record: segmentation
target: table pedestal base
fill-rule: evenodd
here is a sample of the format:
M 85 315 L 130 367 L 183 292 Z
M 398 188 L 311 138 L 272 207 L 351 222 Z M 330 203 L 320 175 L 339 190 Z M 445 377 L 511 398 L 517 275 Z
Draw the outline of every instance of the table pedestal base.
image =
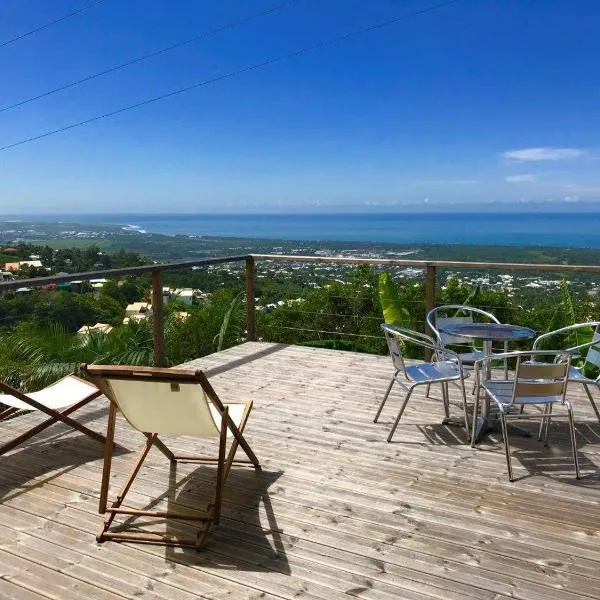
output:
M 490 432 L 501 433 L 501 424 L 499 419 L 486 419 L 482 417 L 477 417 L 477 424 L 475 436 L 475 441 L 480 442 L 483 436 Z M 512 423 L 507 422 L 507 429 L 512 433 L 518 434 L 523 437 L 531 437 L 531 432 L 524 428 Z

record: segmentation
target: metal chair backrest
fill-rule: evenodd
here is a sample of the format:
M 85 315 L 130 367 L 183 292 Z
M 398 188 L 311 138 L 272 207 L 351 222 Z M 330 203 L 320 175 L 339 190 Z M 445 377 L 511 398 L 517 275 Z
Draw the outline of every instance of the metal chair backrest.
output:
M 454 344 L 472 344 L 472 339 L 460 336 L 454 336 L 440 331 L 440 327 L 450 324 L 481 322 L 500 322 L 494 315 L 481 309 L 465 305 L 443 305 L 434 308 L 427 314 L 426 319 L 428 325 L 436 336 L 440 344 L 444 346 Z
M 434 357 L 443 358 L 439 354 L 446 352 L 435 341 L 432 337 L 426 334 L 409 329 L 383 323 L 381 327 L 385 334 L 388 347 L 395 369 L 402 372 L 406 375 L 406 368 L 402 351 L 402 345 L 404 344 L 417 346 L 431 352 Z
M 522 399 L 526 399 L 531 402 L 534 398 L 539 399 L 540 403 L 553 399 L 564 403 L 567 386 L 571 355 L 562 351 L 540 351 L 538 352 L 518 352 L 510 353 L 517 359 L 511 404 L 520 404 Z M 546 360 L 554 359 L 554 362 L 537 362 L 542 357 Z
M 575 356 L 579 355 L 584 357 L 583 371 L 588 363 L 600 369 L 600 321 L 593 321 L 589 322 L 575 324 L 542 334 L 534 341 L 533 350 L 553 342 L 549 341 L 554 337 L 554 341 L 561 339 L 561 336 L 575 335 L 576 344 L 564 349 L 568 352 Z M 577 343 L 578 332 L 592 328 L 593 332 L 592 339 L 581 344 Z
M 597 328 L 593 335 L 592 344 L 590 346 L 586 355 L 585 363 L 588 363 L 600 368 L 600 332 Z

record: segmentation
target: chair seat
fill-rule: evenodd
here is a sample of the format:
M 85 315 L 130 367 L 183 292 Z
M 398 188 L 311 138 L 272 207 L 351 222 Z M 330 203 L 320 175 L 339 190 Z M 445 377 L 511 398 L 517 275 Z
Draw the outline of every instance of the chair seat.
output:
M 39 391 L 27 394 L 28 397 L 52 410 L 56 410 L 74 405 L 90 396 L 90 394 L 97 390 L 95 386 L 74 375 L 69 375 Z M 0 403 L 21 410 L 26 410 L 30 411 L 34 408 L 22 400 L 7 393 L 5 394 L 0 394 Z
M 512 398 L 514 382 L 502 380 L 490 380 L 483 382 L 482 387 L 496 403 L 504 413 L 511 405 L 532 404 L 545 404 L 560 403 L 562 400 L 562 395 L 548 396 L 525 396 L 515 398 L 514 404 L 512 402 Z
M 463 365 L 472 366 L 477 361 L 485 358 L 485 354 L 481 351 L 476 351 L 472 352 L 458 353 Z
M 571 366 L 569 370 L 568 376 L 568 380 L 570 381 L 584 383 L 597 383 L 596 379 L 592 379 L 585 376 L 579 368 Z
M 237 404 L 224 404 L 224 406 L 228 408 L 228 412 L 235 426 L 239 428 L 246 408 L 246 404 L 235 403 Z M 213 404 L 209 402 L 209 408 L 215 423 L 220 423 L 221 415 L 217 407 Z M 228 428 L 228 435 L 231 435 L 231 432 Z
M 409 379 L 414 383 L 419 383 L 434 382 L 453 378 L 457 378 L 460 376 L 457 364 L 451 361 L 439 361 L 441 362 L 423 363 L 415 365 L 406 366 L 406 373 Z
M 482 351 L 472 351 L 474 352 L 459 353 L 459 356 L 463 365 L 468 366 L 473 366 L 475 362 L 484 359 L 487 355 Z M 494 360 L 494 356 L 492 353 L 491 359 Z

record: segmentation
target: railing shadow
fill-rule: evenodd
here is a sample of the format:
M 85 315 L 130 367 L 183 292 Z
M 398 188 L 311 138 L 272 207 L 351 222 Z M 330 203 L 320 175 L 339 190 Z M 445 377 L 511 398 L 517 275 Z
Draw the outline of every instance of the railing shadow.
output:
M 204 373 L 209 378 L 216 375 L 229 371 L 238 367 L 271 355 L 290 347 L 290 344 L 272 343 L 267 347 L 238 359 L 231 360 L 222 365 L 212 367 L 204 368 L 203 367 L 204 362 L 202 358 L 191 361 L 178 365 L 178 368 L 188 369 L 199 368 L 203 368 Z
M 27 442 L 28 444 L 13 452 L 0 457 L 0 502 L 11 500 L 33 489 L 41 487 L 61 477 L 65 474 L 88 462 L 102 459 L 105 446 L 85 435 L 74 437 L 66 437 L 56 440 L 46 440 L 40 443 Z M 114 453 L 127 452 L 124 448 L 116 447 Z M 97 488 L 89 490 L 89 494 L 97 494 Z

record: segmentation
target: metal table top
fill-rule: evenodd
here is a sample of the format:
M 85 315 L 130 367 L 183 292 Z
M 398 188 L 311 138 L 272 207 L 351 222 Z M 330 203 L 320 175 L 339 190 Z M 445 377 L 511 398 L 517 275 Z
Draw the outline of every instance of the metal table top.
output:
M 491 323 L 449 323 L 438 328 L 446 334 L 458 337 L 465 337 L 483 340 L 494 341 L 510 341 L 535 338 L 536 331 L 526 327 L 518 325 Z

